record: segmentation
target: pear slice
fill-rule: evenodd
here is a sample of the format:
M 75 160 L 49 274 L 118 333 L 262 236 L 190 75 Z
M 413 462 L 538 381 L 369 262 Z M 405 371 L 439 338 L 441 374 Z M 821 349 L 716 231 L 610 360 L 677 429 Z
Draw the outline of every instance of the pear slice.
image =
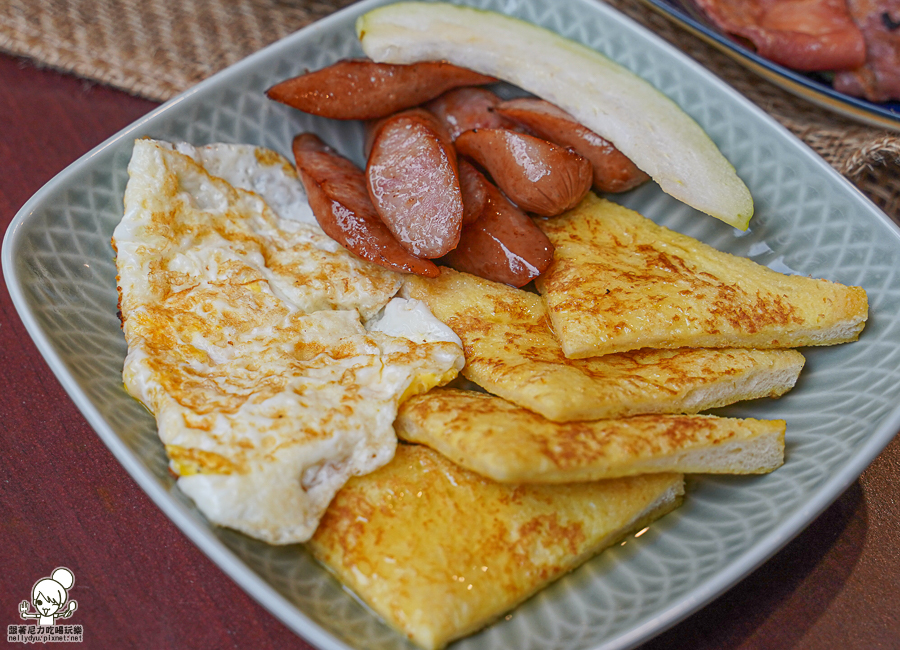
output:
M 406 63 L 441 59 L 507 81 L 556 105 L 573 115 L 579 122 L 611 142 L 657 182 L 663 191 L 692 207 L 745 231 L 754 209 L 750 191 L 708 135 L 678 105 L 646 81 L 596 51 L 543 28 L 499 13 L 440 3 L 401 2 L 372 10 L 357 19 L 356 30 L 366 55 L 379 62 Z

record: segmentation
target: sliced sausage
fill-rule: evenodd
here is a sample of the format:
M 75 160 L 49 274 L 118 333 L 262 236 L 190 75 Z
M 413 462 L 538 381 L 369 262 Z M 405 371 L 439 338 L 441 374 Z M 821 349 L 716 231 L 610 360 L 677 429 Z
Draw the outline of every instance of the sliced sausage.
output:
M 407 65 L 379 63 L 363 59 L 341 60 L 328 67 L 283 81 L 269 89 L 266 94 L 270 98 L 308 113 L 335 119 L 376 119 L 420 104 L 436 97 L 451 88 L 491 83 L 497 80 L 445 62 L 424 62 Z
M 476 221 L 482 213 L 488 201 L 487 181 L 479 171 L 465 159 L 459 159 L 458 164 L 459 179 L 463 206 L 463 214 L 462 221 L 463 225 Z
M 611 143 L 579 123 L 569 114 L 551 103 L 535 98 L 520 98 L 497 104 L 495 112 L 524 127 L 536 135 L 564 147 L 569 147 L 589 160 L 593 167 L 593 185 L 599 192 L 622 192 L 633 188 L 649 180 L 649 176 L 635 166 L 633 162 Z
M 364 140 L 363 151 L 364 157 L 367 161 L 370 155 L 374 139 L 381 127 L 388 118 L 384 118 L 367 120 L 364 123 Z
M 455 143 L 458 152 L 473 159 L 488 172 L 492 179 L 514 203 L 524 210 L 543 216 L 555 216 L 577 205 L 590 189 L 593 178 L 590 161 L 572 151 L 532 136 L 501 128 L 497 129 L 479 129 L 465 132 L 458 137 Z
M 452 250 L 458 242 L 463 213 L 463 202 L 459 183 L 456 154 L 444 128 L 431 113 L 422 109 L 411 109 L 397 114 L 383 121 L 374 134 L 366 171 L 368 192 L 377 213 L 402 246 L 418 257 L 437 258 Z
M 553 258 L 553 246 L 545 235 L 530 218 L 515 206 L 492 184 L 486 183 L 488 198 L 487 205 L 478 220 L 463 227 L 459 245 L 441 260 L 448 266 L 486 279 L 522 287 L 546 270 Z
M 351 162 L 327 146 L 315 134 L 305 133 L 295 137 L 292 147 L 300 177 L 305 187 L 313 214 L 326 234 L 346 248 L 367 260 L 393 270 L 436 278 L 440 271 L 433 262 L 415 257 L 400 245 L 377 215 L 368 195 L 364 173 Z
M 498 114 L 494 113 L 492 109 L 503 101 L 499 97 L 488 89 L 477 87 L 464 87 L 450 90 L 426 104 L 425 108 L 434 113 L 447 129 L 452 140 L 456 139 L 460 134 L 468 130 L 479 128 L 489 128 L 510 127 L 511 123 Z

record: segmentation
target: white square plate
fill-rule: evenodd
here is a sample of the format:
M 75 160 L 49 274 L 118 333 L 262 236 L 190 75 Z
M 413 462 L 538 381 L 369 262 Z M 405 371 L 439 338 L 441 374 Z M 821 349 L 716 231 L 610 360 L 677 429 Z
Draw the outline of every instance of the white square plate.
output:
M 473 0 L 471 4 L 503 11 L 547 27 L 605 53 L 642 76 L 674 99 L 706 129 L 751 188 L 758 210 L 745 234 L 673 201 L 651 183 L 619 199 L 654 220 L 719 248 L 776 268 L 865 287 L 870 301 L 870 319 L 859 343 L 807 350 L 807 365 L 795 390 L 780 400 L 761 400 L 722 410 L 733 415 L 787 420 L 787 462 L 779 471 L 761 477 L 698 477 L 690 480 L 685 506 L 653 525 L 648 533 L 610 550 L 540 593 L 499 623 L 455 645 L 461 649 L 514 648 L 605 649 L 635 646 L 691 613 L 741 579 L 799 532 L 856 478 L 900 428 L 900 230 L 835 171 L 761 111 L 679 52 L 605 5 L 589 0 Z M 16 216 L 3 243 L 2 262 L 12 298 L 30 334 L 72 399 L 129 473 L 169 517 L 230 576 L 288 626 L 322 648 L 405 648 L 410 644 L 381 623 L 308 556 L 302 546 L 274 547 L 210 525 L 175 487 L 152 417 L 123 391 L 121 371 L 126 349 L 116 313 L 116 273 L 109 239 L 120 217 L 133 138 L 144 136 L 202 144 L 219 141 L 255 143 L 288 154 L 295 133 L 313 129 L 331 144 L 360 162 L 362 126 L 309 117 L 265 99 L 264 90 L 282 79 L 361 53 L 353 31 L 356 17 L 384 0 L 356 4 L 252 56 L 172 100 L 78 160 L 39 191 Z

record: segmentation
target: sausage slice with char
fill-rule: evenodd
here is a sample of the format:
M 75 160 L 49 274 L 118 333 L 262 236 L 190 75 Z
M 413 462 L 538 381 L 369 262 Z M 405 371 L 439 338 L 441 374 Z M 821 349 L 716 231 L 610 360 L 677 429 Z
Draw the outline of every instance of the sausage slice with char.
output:
M 446 62 L 423 62 L 407 65 L 378 63 L 365 59 L 350 59 L 340 61 L 328 67 L 283 81 L 269 89 L 266 93 L 269 98 L 308 113 L 335 119 L 377 119 L 428 101 L 455 87 L 480 85 L 495 82 L 495 79 Z
M 412 109 L 385 119 L 375 131 L 366 169 L 367 189 L 379 216 L 403 247 L 418 257 L 433 259 L 444 255 L 458 244 L 463 215 L 463 201 L 459 183 L 456 153 L 444 128 L 432 114 L 422 109 Z
M 454 143 L 458 152 L 475 160 L 512 201 L 524 210 L 543 216 L 555 216 L 577 205 L 591 188 L 593 176 L 590 162 L 579 154 L 541 139 L 504 128 L 470 130 L 461 134 Z
M 486 88 L 476 87 L 463 87 L 450 90 L 426 104 L 425 108 L 434 113 L 447 129 L 453 141 L 463 132 L 478 128 L 493 128 L 508 127 L 512 124 L 498 114 L 493 112 L 493 108 L 502 102 L 501 98 Z
M 478 220 L 463 227 L 458 247 L 441 260 L 453 268 L 494 281 L 521 287 L 527 284 L 546 270 L 553 258 L 553 246 L 545 235 L 530 218 L 509 201 L 495 186 L 486 181 L 488 200 L 484 210 Z
M 295 136 L 292 146 L 299 174 L 306 190 L 313 214 L 326 234 L 346 248 L 367 260 L 393 270 L 436 278 L 440 271 L 433 262 L 415 257 L 400 245 L 377 215 L 368 195 L 364 173 L 350 161 L 335 152 L 311 132 Z
M 640 169 L 611 143 L 578 122 L 569 114 L 553 104 L 537 98 L 519 98 L 497 104 L 494 108 L 495 113 L 525 127 L 531 133 L 563 147 L 569 147 L 590 161 L 593 169 L 593 185 L 598 191 L 615 193 L 629 190 L 649 180 L 649 176 Z

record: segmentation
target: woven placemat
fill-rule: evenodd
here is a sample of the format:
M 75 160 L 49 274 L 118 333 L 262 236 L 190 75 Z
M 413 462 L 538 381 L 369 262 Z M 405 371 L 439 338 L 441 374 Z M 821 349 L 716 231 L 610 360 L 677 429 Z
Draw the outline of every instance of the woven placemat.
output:
M 349 4 L 355 0 L 36 0 L 0 0 L 0 50 L 33 59 L 37 63 L 105 83 L 153 100 L 166 100 L 257 50 Z M 608 0 L 611 4 L 680 48 L 762 107 L 854 183 L 892 217 L 900 223 L 900 135 L 852 122 L 805 103 L 749 72 L 724 55 L 633 0 Z

